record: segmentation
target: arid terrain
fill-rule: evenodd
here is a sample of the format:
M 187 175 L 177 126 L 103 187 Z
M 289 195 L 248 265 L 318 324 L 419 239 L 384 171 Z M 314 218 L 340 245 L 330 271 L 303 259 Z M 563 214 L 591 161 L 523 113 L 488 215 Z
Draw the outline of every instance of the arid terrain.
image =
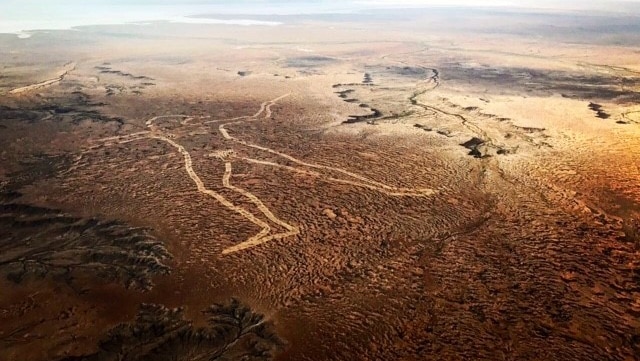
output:
M 280 27 L 163 23 L 91 26 L 69 31 L 35 32 L 26 38 L 0 33 L 0 360 L 31 361 L 62 360 L 640 360 L 640 25 L 640 18 L 556 13 L 453 12 L 420 10 L 332 16 L 280 16 Z

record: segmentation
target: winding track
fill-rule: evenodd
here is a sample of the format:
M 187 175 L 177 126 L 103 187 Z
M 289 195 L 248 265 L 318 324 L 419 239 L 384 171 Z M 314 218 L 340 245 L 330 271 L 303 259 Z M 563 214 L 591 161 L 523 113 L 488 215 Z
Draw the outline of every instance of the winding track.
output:
M 220 157 L 225 163 L 225 170 L 222 180 L 223 187 L 239 194 L 251 201 L 271 223 L 286 231 L 273 234 L 271 225 L 244 208 L 235 204 L 216 191 L 208 188 L 194 169 L 191 155 L 183 146 L 176 142 L 174 134 L 164 133 L 153 124 L 159 119 L 174 118 L 184 119 L 179 123 L 184 126 L 199 125 L 191 123 L 195 119 L 209 117 L 194 117 L 186 115 L 175 114 L 158 116 L 149 119 L 145 123 L 149 130 L 120 136 L 106 137 L 92 143 L 101 143 L 105 146 L 147 139 L 156 139 L 167 143 L 176 149 L 183 157 L 185 170 L 199 192 L 214 199 L 227 208 L 237 213 L 260 228 L 260 232 L 245 241 L 238 244 L 224 249 L 221 254 L 229 254 L 248 249 L 278 239 L 299 235 L 301 229 L 280 219 L 254 194 L 244 189 L 232 185 L 231 180 L 233 167 L 231 161 L 234 156 L 232 151 L 229 155 Z M 248 158 L 240 158 L 250 163 L 281 168 L 290 171 L 319 177 L 327 181 L 370 189 L 391 196 L 425 197 L 435 194 L 435 190 L 427 189 L 415 189 L 390 186 L 340 168 L 308 163 L 281 152 L 244 141 L 229 134 L 226 126 L 254 120 L 260 118 L 267 119 L 272 116 L 272 107 L 291 94 L 289 93 L 262 103 L 259 109 L 254 115 L 237 117 L 229 119 L 211 120 L 203 121 L 200 125 L 206 125 L 218 122 L 226 122 L 218 127 L 218 131 L 226 139 L 245 146 L 271 153 L 304 167 L 315 169 L 311 170 L 289 166 L 273 162 Z M 337 172 L 352 179 L 342 179 L 322 174 L 321 170 Z M 92 145 L 88 150 L 93 150 L 101 145 Z
M 260 232 L 246 241 L 236 246 L 234 250 L 225 249 L 222 253 L 227 254 L 241 249 L 245 249 L 255 245 L 267 242 L 264 238 L 271 232 L 271 227 L 265 222 L 254 216 L 252 213 L 241 207 L 237 206 L 220 194 L 206 187 L 204 183 L 193 168 L 193 161 L 188 151 L 181 145 L 171 139 L 161 135 L 154 134 L 148 137 L 166 142 L 174 147 L 180 152 L 184 159 L 185 170 L 196 185 L 198 191 L 208 196 L 213 198 L 227 208 L 239 214 L 262 229 Z M 250 193 L 230 185 L 229 180 L 231 170 L 230 165 L 223 179 L 223 185 L 228 188 L 238 191 L 245 196 L 249 195 L 254 196 Z M 241 246 L 246 244 L 243 248 Z
M 427 196 L 435 194 L 435 191 L 430 189 L 416 189 L 391 187 L 383 184 L 379 186 L 362 182 L 357 182 L 349 180 L 325 176 L 321 173 L 317 172 L 284 165 L 278 163 L 254 159 L 252 158 L 241 158 L 250 163 L 281 168 L 294 172 L 302 174 L 309 175 L 321 178 L 327 181 L 355 186 L 369 189 L 383 193 L 389 196 L 405 196 L 416 197 Z M 324 168 L 327 169 L 336 170 L 332 168 Z
M 229 162 L 225 162 L 225 173 L 223 179 L 223 187 L 233 190 L 251 200 L 266 217 L 274 223 L 279 225 L 287 229 L 287 232 L 275 234 L 270 236 L 263 235 L 259 237 L 255 236 L 250 239 L 235 246 L 227 248 L 221 252 L 223 254 L 227 254 L 250 248 L 274 240 L 297 235 L 301 232 L 298 227 L 289 224 L 277 218 L 259 198 L 253 194 L 243 189 L 234 186 L 230 184 L 230 179 L 232 172 L 232 164 Z M 267 229 L 267 234 L 271 230 Z
M 630 122 L 636 123 L 640 123 L 640 111 L 630 111 L 632 112 L 627 112 L 622 114 L 623 119 L 624 119 Z M 637 114 L 637 117 L 631 115 L 634 115 Z
M 418 190 L 406 188 L 393 187 L 367 178 L 340 168 L 309 163 L 305 162 L 287 154 L 242 140 L 230 135 L 225 126 L 239 123 L 241 122 L 234 122 L 222 124 L 217 128 L 221 134 L 225 139 L 230 140 L 248 147 L 271 153 L 305 167 L 320 169 L 338 172 L 352 178 L 359 180 L 360 182 L 345 180 L 330 177 L 326 179 L 336 182 L 373 189 L 385 194 L 393 196 L 426 196 L 434 194 L 435 191 L 428 189 L 422 189 Z M 275 105 L 278 101 L 290 95 L 286 94 L 273 100 L 263 103 L 260 110 L 250 118 L 255 120 L 265 111 L 265 118 L 271 118 L 271 106 Z M 277 163 L 263 161 L 259 161 L 254 159 L 245 158 L 245 160 L 258 164 L 274 166 L 297 172 L 318 175 L 320 174 L 316 172 L 301 171 L 299 168 L 285 166 Z
M 64 65 L 63 69 L 57 77 L 34 84 L 14 89 L 9 91 L 9 94 L 14 94 L 14 95 L 23 93 L 43 88 L 60 82 L 72 71 L 76 69 L 76 63 L 70 62 Z
M 240 194 L 249 199 L 269 220 L 278 225 L 285 228 L 286 232 L 269 235 L 272 230 L 271 226 L 257 217 L 252 213 L 241 207 L 234 204 L 219 193 L 207 188 L 204 183 L 193 168 L 193 162 L 190 154 L 184 147 L 165 135 L 158 134 L 153 127 L 153 123 L 157 120 L 163 118 L 177 118 L 194 119 L 184 115 L 167 115 L 165 116 L 160 116 L 149 119 L 146 124 L 152 131 L 148 138 L 158 139 L 166 142 L 177 149 L 183 156 L 187 173 L 196 185 L 198 191 L 213 198 L 227 208 L 239 214 L 262 229 L 260 232 L 247 240 L 241 243 L 223 250 L 221 254 L 228 254 L 254 247 L 272 240 L 294 236 L 300 233 L 299 228 L 289 224 L 277 218 L 261 200 L 253 194 L 241 188 L 232 185 L 230 182 L 232 171 L 232 165 L 229 161 L 225 163 L 225 172 L 222 181 L 224 187 Z M 250 118 L 256 118 L 266 111 L 269 117 L 271 113 L 270 107 L 285 96 L 282 96 L 273 100 L 262 103 L 258 112 Z

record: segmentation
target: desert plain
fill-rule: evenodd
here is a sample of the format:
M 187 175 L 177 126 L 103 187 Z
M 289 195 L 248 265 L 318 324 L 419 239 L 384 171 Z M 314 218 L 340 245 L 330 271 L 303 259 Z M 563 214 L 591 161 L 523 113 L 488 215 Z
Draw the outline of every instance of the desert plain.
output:
M 33 32 L 28 38 L 0 34 L 0 360 L 640 360 L 640 33 L 638 17 L 599 14 L 442 8 L 358 14 L 254 17 L 283 23 L 277 26 L 153 22 L 146 24 L 88 26 L 70 30 Z

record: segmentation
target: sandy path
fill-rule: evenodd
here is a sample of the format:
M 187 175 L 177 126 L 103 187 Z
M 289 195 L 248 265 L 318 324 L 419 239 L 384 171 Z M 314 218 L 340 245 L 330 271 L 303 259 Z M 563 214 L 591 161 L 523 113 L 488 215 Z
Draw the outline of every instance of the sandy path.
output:
M 318 169 L 323 169 L 338 172 L 358 180 L 363 183 L 333 178 L 328 178 L 341 183 L 356 185 L 378 190 L 386 194 L 397 196 L 419 196 L 432 195 L 436 191 L 429 189 L 424 189 L 418 190 L 406 188 L 393 187 L 367 178 L 363 176 L 350 172 L 344 169 L 305 162 L 287 154 L 279 152 L 270 148 L 264 147 L 244 141 L 230 135 L 225 126 L 240 123 L 238 122 L 221 124 L 218 128 L 219 131 L 224 138 L 249 147 L 271 153 L 303 166 Z M 265 118 L 270 118 L 272 114 L 271 107 L 277 104 L 278 101 L 283 99 L 290 95 L 290 92 L 272 100 L 268 101 L 262 103 L 259 111 L 250 118 L 255 119 L 265 112 Z M 278 164 L 266 162 L 266 164 L 277 166 L 282 166 Z M 286 169 L 296 169 L 291 167 L 282 167 Z
M 632 112 L 627 112 L 622 114 L 622 116 L 625 120 L 636 123 L 640 123 L 640 111 L 630 111 Z
M 284 165 L 278 163 L 248 158 L 241 158 L 244 160 L 251 163 L 282 168 L 297 173 L 309 175 L 321 178 L 327 181 L 332 182 L 351 185 L 364 188 L 371 189 L 390 196 L 404 196 L 417 197 L 434 195 L 435 191 L 427 189 L 398 188 L 384 185 L 380 186 L 361 182 L 358 182 L 326 176 L 321 173 Z
M 221 254 L 229 254 L 254 247 L 258 245 L 266 243 L 273 240 L 294 236 L 300 233 L 299 228 L 289 224 L 277 218 L 263 202 L 255 195 L 241 188 L 232 185 L 230 181 L 232 173 L 232 165 L 229 161 L 225 163 L 225 172 L 222 181 L 224 187 L 238 193 L 251 200 L 266 217 L 274 223 L 285 228 L 287 232 L 275 234 L 268 236 L 272 229 L 269 224 L 256 217 L 255 215 L 243 208 L 234 204 L 219 193 L 207 188 L 199 176 L 193 168 L 193 162 L 190 154 L 184 147 L 166 136 L 157 134 L 152 134 L 147 137 L 157 139 L 168 143 L 179 151 L 183 157 L 186 172 L 195 184 L 199 192 L 213 198 L 227 208 L 239 214 L 262 229 L 259 233 L 241 243 L 223 250 Z
M 173 118 L 181 118 L 189 120 L 190 118 L 193 119 L 193 117 L 187 115 L 183 115 L 178 114 L 174 115 L 167 115 L 157 116 L 150 119 L 145 122 L 146 127 L 152 127 L 154 122 L 160 119 Z
M 153 134 L 148 137 L 166 142 L 176 148 L 181 154 L 183 156 L 185 168 L 189 176 L 195 184 L 199 192 L 211 197 L 229 209 L 241 215 L 262 229 L 261 232 L 251 238 L 243 243 L 252 242 L 250 243 L 260 242 L 271 230 L 270 226 L 265 222 L 257 218 L 253 214 L 241 207 L 235 205 L 220 194 L 206 187 L 201 179 L 193 168 L 193 162 L 190 154 L 184 147 L 166 136 L 155 134 Z M 230 185 L 228 179 L 222 181 L 229 188 L 235 188 Z M 225 171 L 225 178 L 230 177 L 230 173 L 228 177 Z M 243 191 L 245 195 L 250 193 Z
M 267 102 L 261 104 L 261 110 L 253 116 L 253 118 L 257 118 L 264 110 L 266 112 L 264 118 L 270 118 L 272 114 L 272 112 L 271 107 L 276 104 L 277 104 L 277 102 L 291 95 L 291 93 L 287 93 L 279 97 Z
M 63 69 L 57 77 L 34 84 L 14 89 L 8 92 L 10 94 L 19 94 L 39 89 L 55 84 L 63 80 L 65 76 L 76 68 L 76 63 L 71 62 L 64 65 Z
M 264 147 L 241 140 L 231 136 L 225 128 L 227 124 L 219 125 L 219 130 L 225 139 L 231 140 L 246 146 L 274 154 L 300 165 L 311 168 L 328 170 L 338 172 L 358 180 L 363 183 L 333 178 L 328 178 L 343 183 L 356 185 L 378 190 L 389 195 L 405 195 L 422 196 L 435 194 L 434 190 L 428 189 L 418 190 L 418 192 L 414 189 L 394 187 L 378 182 L 340 168 L 309 163 L 303 161 L 284 153 L 279 152 L 270 148 Z M 280 166 L 281 164 L 266 162 L 262 164 Z M 297 169 L 292 167 L 281 166 L 286 169 Z
M 251 200 L 266 217 L 274 223 L 279 225 L 287 229 L 287 232 L 276 234 L 266 237 L 263 236 L 259 238 L 254 237 L 233 247 L 226 248 L 222 253 L 227 254 L 250 248 L 270 241 L 276 239 L 284 238 L 296 235 L 300 233 L 298 227 L 293 226 L 277 218 L 263 202 L 255 195 L 243 189 L 231 185 L 230 180 L 232 173 L 232 164 L 229 162 L 225 162 L 225 173 L 223 177 L 223 186 L 240 194 Z
M 154 124 L 157 120 L 171 118 L 182 119 L 180 124 L 184 126 L 198 124 L 190 124 L 191 120 L 206 118 L 179 114 L 157 116 L 149 119 L 145 123 L 149 130 L 119 136 L 115 136 L 99 139 L 90 143 L 101 143 L 106 146 L 131 142 L 146 139 L 156 139 L 167 143 L 176 149 L 183 157 L 185 169 L 189 177 L 194 183 L 198 192 L 214 199 L 227 208 L 237 213 L 260 228 L 260 232 L 245 241 L 238 244 L 224 249 L 221 254 L 229 254 L 248 249 L 275 240 L 294 236 L 300 233 L 299 227 L 290 224 L 278 218 L 255 194 L 231 184 L 233 166 L 231 160 L 234 155 L 232 150 L 218 157 L 225 162 L 225 172 L 222 179 L 223 187 L 241 195 L 251 201 L 270 222 L 285 229 L 287 231 L 270 235 L 272 228 L 267 221 L 264 221 L 246 209 L 233 203 L 219 193 L 207 187 L 194 169 L 191 155 L 183 146 L 176 142 L 174 134 L 162 134 Z M 319 177 L 327 181 L 375 190 L 390 196 L 403 196 L 420 197 L 433 195 L 435 191 L 428 189 L 415 189 L 390 186 L 340 168 L 309 163 L 305 162 L 287 154 L 265 147 L 250 143 L 231 136 L 225 127 L 229 125 L 255 120 L 264 115 L 265 120 L 272 116 L 272 107 L 279 101 L 289 96 L 289 93 L 273 99 L 263 102 L 257 112 L 250 116 L 244 116 L 223 120 L 207 120 L 200 124 L 205 125 L 217 122 L 227 122 L 218 126 L 219 133 L 226 139 L 242 145 L 277 155 L 294 163 L 314 170 L 310 170 L 257 159 L 241 158 L 250 163 L 281 168 L 294 172 Z M 353 179 L 341 179 L 322 174 L 315 170 L 324 170 L 333 171 L 347 176 Z M 93 149 L 101 145 L 94 145 L 89 149 Z
M 140 132 L 132 133 L 124 135 L 108 137 L 102 138 L 91 142 L 98 143 L 114 141 L 115 141 L 119 142 L 123 140 L 134 139 L 140 138 L 142 136 L 146 135 L 150 133 L 150 131 L 142 131 Z
M 251 118 L 251 116 L 241 116 L 239 117 L 232 118 L 226 119 L 217 119 L 206 121 L 202 124 L 208 124 L 220 122 L 231 121 L 236 121 L 238 120 Z
M 222 181 L 224 187 L 242 195 L 247 198 L 272 222 L 288 230 L 283 233 L 279 233 L 268 236 L 271 231 L 269 224 L 259 219 L 255 215 L 243 208 L 232 203 L 219 193 L 207 188 L 193 168 L 193 164 L 191 156 L 185 148 L 167 136 L 153 133 L 149 137 L 167 142 L 178 150 L 183 156 L 186 170 L 189 176 L 195 183 L 198 191 L 215 199 L 229 209 L 239 214 L 262 229 L 258 234 L 241 243 L 223 250 L 221 254 L 228 254 L 254 247 L 258 245 L 266 243 L 272 240 L 284 238 L 296 235 L 300 233 L 298 228 L 283 221 L 276 217 L 266 205 L 256 196 L 252 193 L 241 188 L 232 185 L 230 181 L 232 173 L 232 166 L 231 162 L 225 162 L 225 172 Z M 263 102 L 258 111 L 252 117 L 239 117 L 234 119 L 257 118 L 264 112 L 267 118 L 271 116 L 271 107 L 279 100 L 290 95 L 286 94 L 273 100 Z M 148 120 L 146 124 L 149 128 L 153 130 L 153 124 L 156 120 L 166 118 L 184 118 L 183 124 L 194 118 L 184 115 L 166 115 L 154 117 Z M 204 122 L 210 123 L 216 120 Z

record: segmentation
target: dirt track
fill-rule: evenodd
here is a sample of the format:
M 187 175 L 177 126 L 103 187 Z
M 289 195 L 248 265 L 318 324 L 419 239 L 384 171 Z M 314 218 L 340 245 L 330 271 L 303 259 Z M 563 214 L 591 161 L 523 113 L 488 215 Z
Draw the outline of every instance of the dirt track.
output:
M 34 84 L 29 85 L 13 89 L 13 90 L 9 91 L 9 94 L 15 94 L 13 95 L 29 92 L 47 87 L 55 84 L 60 82 L 72 71 L 76 69 L 76 63 L 71 62 L 66 64 L 65 64 L 63 68 L 57 77 Z

